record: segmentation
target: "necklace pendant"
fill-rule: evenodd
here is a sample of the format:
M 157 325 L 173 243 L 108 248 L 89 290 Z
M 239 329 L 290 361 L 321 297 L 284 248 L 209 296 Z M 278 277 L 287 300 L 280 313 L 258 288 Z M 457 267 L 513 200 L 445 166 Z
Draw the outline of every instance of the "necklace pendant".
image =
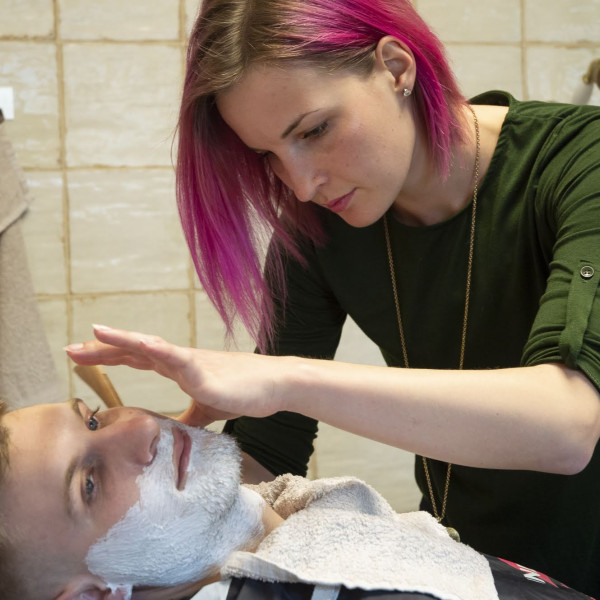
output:
M 452 539 L 457 542 L 460 542 L 460 537 L 458 532 L 455 528 L 451 527 L 446 527 L 447 532 L 451 539 Z

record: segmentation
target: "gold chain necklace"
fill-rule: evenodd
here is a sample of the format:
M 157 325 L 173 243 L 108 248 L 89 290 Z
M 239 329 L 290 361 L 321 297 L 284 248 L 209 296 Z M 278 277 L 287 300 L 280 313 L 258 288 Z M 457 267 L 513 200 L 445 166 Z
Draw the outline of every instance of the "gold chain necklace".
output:
M 474 118 L 476 141 L 476 151 L 474 167 L 474 188 L 472 200 L 472 207 L 466 283 L 465 301 L 459 363 L 459 370 L 463 370 L 469 306 L 476 223 L 476 214 L 480 159 L 480 133 L 478 120 L 474 109 L 469 105 Z M 395 270 L 387 218 L 387 213 L 383 221 L 395 305 L 404 364 L 405 368 L 409 368 L 408 357 L 398 295 L 395 274 Z M 428 466 L 427 458 L 423 456 L 422 460 L 434 515 L 437 521 L 441 522 L 445 516 L 451 474 L 452 464 L 448 464 L 441 510 L 438 514 L 436 502 Z M 449 534 L 455 541 L 460 541 L 458 532 L 453 527 L 446 527 Z

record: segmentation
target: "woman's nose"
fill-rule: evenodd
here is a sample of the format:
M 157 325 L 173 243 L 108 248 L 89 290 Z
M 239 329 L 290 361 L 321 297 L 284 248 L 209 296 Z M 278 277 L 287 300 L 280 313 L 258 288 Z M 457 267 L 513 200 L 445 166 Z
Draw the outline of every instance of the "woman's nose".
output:
M 124 461 L 139 466 L 146 466 L 152 462 L 156 454 L 157 445 L 160 438 L 160 427 L 155 417 L 140 409 L 128 408 L 115 408 L 110 422 L 100 428 L 96 434 L 98 443 L 104 444 L 113 456 L 117 457 L 119 461 Z
M 326 182 L 326 176 L 324 170 L 311 159 L 295 157 L 285 162 L 284 168 L 285 175 L 280 177 L 285 184 L 292 189 L 297 199 L 302 202 L 306 202 L 313 201 L 318 192 L 320 186 Z

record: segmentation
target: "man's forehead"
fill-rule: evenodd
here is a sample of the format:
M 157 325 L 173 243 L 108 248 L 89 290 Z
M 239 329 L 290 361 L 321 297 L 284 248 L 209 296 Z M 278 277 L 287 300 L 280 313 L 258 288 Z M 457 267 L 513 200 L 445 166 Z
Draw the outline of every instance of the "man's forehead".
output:
M 9 462 L 4 484 L 4 499 L 8 508 L 12 505 L 17 508 L 19 504 L 31 509 L 36 508 L 36 500 L 43 507 L 42 498 L 48 503 L 53 499 L 47 495 L 59 493 L 66 446 L 65 429 L 72 413 L 69 403 L 38 405 L 17 410 L 6 414 L 4 423 L 9 432 Z
M 6 414 L 3 420 L 9 431 L 9 451 L 11 455 L 22 452 L 38 451 L 43 446 L 52 443 L 66 426 L 68 421 L 73 413 L 73 400 L 60 403 L 35 405 L 12 411 Z
M 61 436 L 62 424 L 75 418 L 69 402 L 46 405 L 38 405 L 12 411 L 4 416 L 3 423 L 9 431 L 9 464 L 4 482 L 0 486 L 0 510 L 2 514 L 2 524 L 11 543 L 11 551 L 18 560 L 24 573 L 35 574 L 31 581 L 43 582 L 43 590 L 54 597 L 61 591 L 64 582 L 81 563 L 78 532 L 70 521 L 64 518 L 62 487 L 64 466 L 65 462 L 60 455 L 64 452 L 67 439 Z

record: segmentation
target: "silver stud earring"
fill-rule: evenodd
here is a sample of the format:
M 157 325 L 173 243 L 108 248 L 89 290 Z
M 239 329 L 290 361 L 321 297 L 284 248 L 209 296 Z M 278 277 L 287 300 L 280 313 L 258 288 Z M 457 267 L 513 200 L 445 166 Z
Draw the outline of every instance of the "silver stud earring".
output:
M 412 94 L 412 90 L 408 89 L 409 88 L 404 88 L 403 93 L 404 97 L 407 97 L 411 95 Z

